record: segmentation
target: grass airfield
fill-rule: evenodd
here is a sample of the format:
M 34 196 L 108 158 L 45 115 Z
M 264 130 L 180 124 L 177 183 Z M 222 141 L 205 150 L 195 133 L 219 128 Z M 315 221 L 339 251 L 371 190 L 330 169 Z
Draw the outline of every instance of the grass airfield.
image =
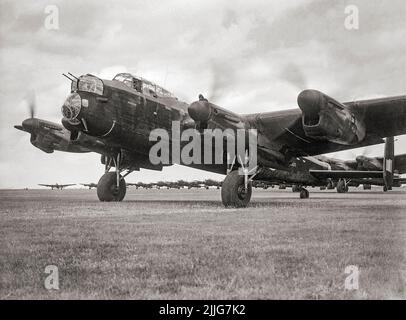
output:
M 250 207 L 242 209 L 224 209 L 221 203 L 219 190 L 186 190 L 137 190 L 129 187 L 125 201 L 118 203 L 102 203 L 98 201 L 95 190 L 76 189 L 56 190 L 0 190 L 0 299 L 387 299 L 406 299 L 406 188 L 399 188 L 384 195 L 380 187 L 367 191 L 351 188 L 349 193 L 341 194 L 328 190 L 309 189 L 311 199 L 299 199 L 299 195 L 288 190 L 254 190 Z M 344 290 L 345 269 L 349 264 L 359 267 L 359 290 Z M 46 265 L 57 265 L 59 272 L 59 290 L 48 291 L 44 286 Z

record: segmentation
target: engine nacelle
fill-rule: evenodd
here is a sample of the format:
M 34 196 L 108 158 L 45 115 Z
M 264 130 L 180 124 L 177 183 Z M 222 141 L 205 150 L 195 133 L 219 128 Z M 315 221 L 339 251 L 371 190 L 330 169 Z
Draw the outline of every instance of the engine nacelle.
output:
M 319 140 L 325 140 L 344 145 L 353 145 L 359 143 L 364 139 L 366 132 L 365 124 L 347 107 L 334 99 L 316 90 L 304 90 L 299 95 L 297 101 L 299 106 L 302 111 L 302 122 L 304 131 L 307 136 Z
M 235 129 L 240 129 L 244 128 L 244 123 L 239 115 L 218 106 L 212 103 L 205 101 L 196 101 L 191 104 L 188 108 L 188 112 L 191 118 L 196 122 L 197 126 L 201 129 L 206 129 L 215 128 L 226 129 L 230 128 Z
M 30 140 L 31 144 L 44 152 L 49 153 L 53 153 L 54 151 L 52 144 L 43 140 L 41 135 L 31 134 L 31 136 Z
M 357 166 L 357 170 L 366 170 L 379 171 L 383 171 L 383 162 L 382 158 L 372 158 L 364 156 L 361 155 L 356 157 Z

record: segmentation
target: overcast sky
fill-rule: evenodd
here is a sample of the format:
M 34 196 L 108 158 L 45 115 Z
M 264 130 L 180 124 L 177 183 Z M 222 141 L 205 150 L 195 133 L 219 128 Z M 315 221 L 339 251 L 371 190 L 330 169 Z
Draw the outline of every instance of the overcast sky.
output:
M 97 182 L 103 171 L 98 154 L 81 155 L 58 152 L 47 154 L 32 146 L 29 141 L 29 135 L 12 127 L 29 117 L 25 98 L 31 90 L 35 90 L 38 109 L 37 117 L 57 122 L 61 120 L 60 108 L 69 92 L 69 81 L 60 75 L 68 71 L 76 75 L 90 73 L 111 79 L 118 72 L 131 72 L 162 85 L 186 102 L 193 102 L 201 92 L 217 104 L 237 112 L 244 113 L 279 110 L 297 107 L 296 100 L 298 93 L 305 88 L 316 88 L 342 101 L 406 94 L 406 4 L 404 0 L 296 1 L 150 1 L 10 1 L 0 0 L 0 111 L 0 188 L 34 186 L 38 183 L 68 183 Z M 175 166 L 160 172 L 143 170 L 131 174 L 126 181 L 188 180 L 219 176 L 183 167 Z M 359 30 L 345 29 L 345 9 L 351 3 L 359 8 Z M 48 5 L 56 5 L 59 10 L 59 30 L 46 30 L 44 22 L 47 16 L 44 10 Z M 406 152 L 406 138 L 400 137 L 396 145 L 396 153 Z M 364 151 L 356 150 L 335 155 L 342 158 L 352 158 Z M 382 155 L 383 145 L 367 149 L 368 155 Z

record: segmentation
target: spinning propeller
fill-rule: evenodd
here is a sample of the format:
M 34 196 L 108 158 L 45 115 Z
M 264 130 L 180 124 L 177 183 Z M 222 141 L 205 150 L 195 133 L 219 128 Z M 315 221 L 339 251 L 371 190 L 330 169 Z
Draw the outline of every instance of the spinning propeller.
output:
M 62 129 L 61 127 L 47 121 L 35 118 L 37 108 L 36 103 L 36 96 L 34 91 L 30 91 L 27 95 L 25 99 L 27 103 L 30 117 L 24 120 L 21 125 L 15 125 L 14 127 L 19 130 L 31 133 L 33 134 L 37 129 L 43 128 L 53 130 L 61 131 Z

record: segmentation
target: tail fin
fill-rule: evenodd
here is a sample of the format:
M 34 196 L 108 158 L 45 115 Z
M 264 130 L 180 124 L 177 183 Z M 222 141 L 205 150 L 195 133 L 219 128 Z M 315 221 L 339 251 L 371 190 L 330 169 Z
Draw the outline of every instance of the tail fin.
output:
M 385 149 L 383 165 L 383 174 L 384 186 L 384 190 L 391 190 L 393 185 L 393 181 L 394 161 L 394 138 L 393 136 L 391 137 L 387 137 L 385 143 Z

